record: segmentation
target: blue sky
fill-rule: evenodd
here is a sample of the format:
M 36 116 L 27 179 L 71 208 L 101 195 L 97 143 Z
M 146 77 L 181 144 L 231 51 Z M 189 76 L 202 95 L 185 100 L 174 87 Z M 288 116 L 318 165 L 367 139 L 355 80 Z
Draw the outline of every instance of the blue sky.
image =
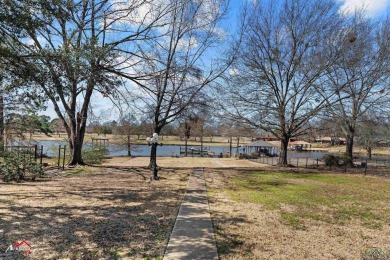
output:
M 390 0 L 339 0 L 341 3 L 341 10 L 347 10 L 352 11 L 356 8 L 365 8 L 366 12 L 369 17 L 379 17 L 384 16 L 390 12 Z M 97 115 L 104 114 L 104 118 L 114 120 L 118 118 L 119 114 L 115 108 L 108 98 L 103 98 L 99 93 L 95 93 L 92 99 L 92 109 L 94 110 L 94 114 Z M 243 4 L 244 0 L 230 0 L 229 12 L 226 21 L 226 27 L 231 29 L 236 27 L 237 22 L 237 18 L 239 11 L 241 5 Z M 42 111 L 38 114 L 42 114 L 50 116 L 52 119 L 57 117 L 51 104 L 49 103 L 46 111 Z M 255 0 L 249 0 L 252 1 L 257 1 Z

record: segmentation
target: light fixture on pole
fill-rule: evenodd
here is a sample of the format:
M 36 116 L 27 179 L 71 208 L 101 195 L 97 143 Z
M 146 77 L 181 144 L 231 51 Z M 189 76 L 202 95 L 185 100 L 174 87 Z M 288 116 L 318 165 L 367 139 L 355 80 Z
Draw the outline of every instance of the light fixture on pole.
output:
M 157 147 L 158 145 L 162 146 L 162 143 L 159 143 L 159 137 L 157 133 L 155 133 L 151 136 L 153 137 L 147 137 L 146 140 L 149 146 L 152 146 L 151 157 L 151 163 L 150 168 L 151 170 L 153 175 L 151 177 L 152 180 L 157 180 L 159 179 L 158 174 L 159 167 L 157 166 L 156 157 L 157 151 Z

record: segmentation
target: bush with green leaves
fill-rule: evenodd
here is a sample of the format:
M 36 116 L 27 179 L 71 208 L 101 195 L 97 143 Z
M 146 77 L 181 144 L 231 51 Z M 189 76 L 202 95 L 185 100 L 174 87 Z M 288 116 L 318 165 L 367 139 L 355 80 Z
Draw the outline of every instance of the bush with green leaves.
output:
M 339 166 L 343 166 L 352 165 L 353 160 L 347 155 L 343 154 L 344 155 L 339 155 L 339 160 L 338 162 Z
M 42 165 L 38 164 L 29 154 L 20 154 L 11 152 L 4 154 L 3 162 L 0 163 L 0 174 L 5 182 L 13 181 L 34 180 L 38 177 L 45 175 L 43 170 Z
M 343 166 L 350 165 L 352 164 L 352 160 L 349 156 L 345 155 L 327 154 L 323 157 L 326 166 Z
M 0 141 L 0 157 L 3 157 L 4 155 L 4 142 L 2 141 Z
M 107 152 L 107 149 L 105 148 L 95 148 L 91 149 L 84 149 L 82 152 L 82 157 L 85 163 L 90 164 L 101 164 Z

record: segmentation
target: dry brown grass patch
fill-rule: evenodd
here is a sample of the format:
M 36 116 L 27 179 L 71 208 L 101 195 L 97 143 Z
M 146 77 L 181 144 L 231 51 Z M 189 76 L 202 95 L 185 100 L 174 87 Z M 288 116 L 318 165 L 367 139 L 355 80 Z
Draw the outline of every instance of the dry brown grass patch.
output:
M 0 224 L 1 236 L 0 251 L 4 252 L 11 243 L 24 239 L 31 243 L 33 259 L 65 258 L 70 259 L 113 259 L 120 258 L 131 259 L 147 257 L 152 258 L 161 257 L 168 240 L 183 195 L 187 185 L 189 171 L 160 171 L 161 180 L 150 182 L 149 178 L 150 172 L 145 170 L 121 170 L 105 168 L 93 168 L 87 167 L 73 169 L 46 181 L 17 184 L 0 184 Z

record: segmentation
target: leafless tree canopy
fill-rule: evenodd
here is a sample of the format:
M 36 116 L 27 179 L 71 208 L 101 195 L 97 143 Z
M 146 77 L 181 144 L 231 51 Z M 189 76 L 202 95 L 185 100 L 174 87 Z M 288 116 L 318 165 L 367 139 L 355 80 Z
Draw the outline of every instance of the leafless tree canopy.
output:
M 240 58 L 228 75 L 230 86 L 227 92 L 229 98 L 225 106 L 230 114 L 238 120 L 270 132 L 282 140 L 282 149 L 281 164 L 287 163 L 286 151 L 289 139 L 304 134 L 306 130 L 307 122 L 323 108 L 328 105 L 328 101 L 335 95 L 323 85 L 323 77 L 329 68 L 338 59 L 340 51 L 339 43 L 347 38 L 339 34 L 342 22 L 339 12 L 339 5 L 334 1 L 322 1 L 318 0 L 302 1 L 282 0 L 284 1 L 256 1 L 253 5 L 249 4 L 243 12 L 243 43 L 240 54 Z
M 21 20 L 9 21 L 10 26 L 0 26 L 3 42 L 7 47 L 6 55 L 2 56 L 2 62 L 9 65 L 9 71 L 17 77 L 27 79 L 29 87 L 47 98 L 52 104 L 58 116 L 63 123 L 68 134 L 71 150 L 71 164 L 83 163 L 81 153 L 89 107 L 93 92 L 99 92 L 104 96 L 112 96 L 122 81 L 113 71 L 122 71 L 134 65 L 139 58 L 134 51 L 141 42 L 157 37 L 154 29 L 166 25 L 160 21 L 167 13 L 167 7 L 157 1 L 135 0 L 131 1 L 87 0 L 70 1 L 64 0 L 52 1 L 15 1 L 7 0 L 7 17 L 15 17 Z M 128 77 L 135 81 L 144 75 L 132 75 Z
M 389 77 L 389 54 L 390 46 L 389 19 L 382 22 L 377 22 L 364 17 L 364 13 L 360 12 L 356 12 L 348 22 L 344 29 L 344 31 L 353 37 L 353 42 L 349 43 L 342 56 L 338 61 L 330 67 L 327 75 L 329 86 L 336 91 L 338 102 L 328 108 L 330 119 L 339 122 L 341 128 L 347 140 L 347 144 L 346 153 L 352 157 L 354 138 L 358 123 L 372 111 L 388 111 L 389 105 L 390 84 Z
M 138 73 L 147 73 L 151 78 L 136 81 L 137 85 L 130 88 L 130 97 L 143 114 L 149 114 L 155 126 L 155 132 L 159 133 L 165 125 L 178 119 L 185 109 L 198 102 L 203 103 L 202 91 L 224 72 L 227 66 L 226 61 L 215 55 L 222 52 L 222 42 L 225 38 L 225 32 L 219 24 L 226 11 L 226 2 L 222 0 L 204 0 L 200 1 L 180 0 L 168 1 L 172 6 L 170 13 L 164 19 L 166 26 L 160 29 L 164 36 L 152 40 L 138 47 L 138 53 L 148 59 L 143 59 L 135 69 Z M 124 72 L 123 76 L 128 77 Z
M 149 115 L 154 125 L 154 132 L 159 134 L 165 125 L 178 120 L 186 109 L 204 101 L 203 97 L 205 89 L 221 76 L 231 62 L 231 58 L 222 59 L 225 33 L 220 23 L 226 12 L 227 4 L 226 0 L 202 0 L 198 1 L 188 0 L 173 0 L 164 2 L 170 5 L 169 14 L 162 19 L 166 25 L 158 29 L 162 36 L 157 38 L 151 39 L 138 46 L 138 52 L 142 59 L 137 65 L 133 67 L 133 73 L 150 75 L 150 77 L 134 81 L 130 76 L 132 72 L 125 72 L 118 74 L 126 78 L 130 78 L 135 84 L 130 85 L 128 101 L 132 101 L 132 106 L 138 108 L 140 113 Z M 151 152 L 151 162 L 155 156 L 156 151 L 154 145 Z

